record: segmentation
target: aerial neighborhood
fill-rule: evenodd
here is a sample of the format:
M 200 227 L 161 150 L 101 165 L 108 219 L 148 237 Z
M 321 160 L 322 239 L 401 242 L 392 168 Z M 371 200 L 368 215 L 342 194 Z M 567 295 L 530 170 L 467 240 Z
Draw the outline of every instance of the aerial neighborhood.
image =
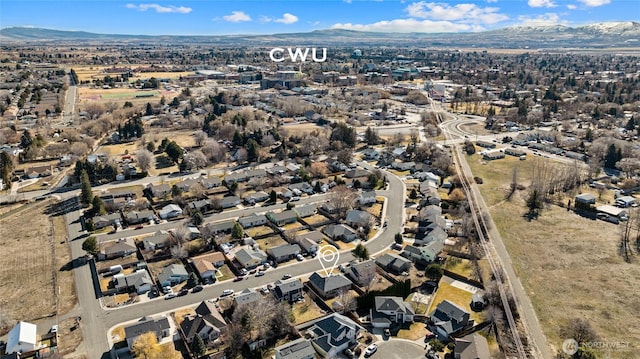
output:
M 8 41 L 0 52 L 0 238 L 3 250 L 0 260 L 0 358 L 421 358 L 442 359 L 631 357 L 640 349 L 637 331 L 622 339 L 615 328 L 640 318 L 628 308 L 635 295 L 610 283 L 619 281 L 634 289 L 638 284 L 640 160 L 640 60 L 634 51 L 532 51 L 518 42 L 507 52 L 489 32 L 486 41 L 497 49 L 389 44 L 375 37 L 358 39 L 352 34 L 318 34 L 334 45 L 326 62 L 272 62 L 262 38 L 250 46 L 230 46 L 225 37 L 187 40 L 177 50 L 160 38 L 113 40 L 84 39 L 20 43 L 19 27 L 0 30 Z M 619 343 L 614 351 L 584 343 Z M 576 341 L 575 352 L 567 351 L 565 339 Z M 607 304 L 593 298 L 620 298 Z M 181 8 L 156 6 L 179 14 Z

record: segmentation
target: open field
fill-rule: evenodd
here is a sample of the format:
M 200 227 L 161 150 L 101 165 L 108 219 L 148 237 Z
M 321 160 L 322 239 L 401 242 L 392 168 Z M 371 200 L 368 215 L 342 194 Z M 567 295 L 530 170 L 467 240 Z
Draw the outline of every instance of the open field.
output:
M 75 280 L 73 272 L 67 269 L 67 264 L 72 261 L 70 249 L 66 241 L 67 237 L 66 226 L 65 220 L 63 216 L 53 217 L 55 248 L 57 275 L 58 294 L 59 302 L 58 311 L 59 315 L 66 313 L 75 306 L 77 301 L 75 287 Z
M 272 228 L 266 225 L 255 227 L 254 227 L 246 229 L 245 231 L 248 236 L 253 237 L 269 234 L 274 234 L 273 230 Z
M 283 125 L 281 128 L 285 130 L 288 135 L 300 136 L 311 132 L 315 130 L 320 131 L 325 131 L 325 129 L 313 123 L 301 123 L 299 124 L 291 124 Z
M 118 74 L 109 74 L 103 71 L 112 66 L 97 66 L 93 65 L 89 66 L 85 66 L 75 64 L 68 67 L 73 68 L 77 75 L 79 81 L 89 81 L 97 79 L 102 79 L 106 76 L 109 75 L 113 77 Z M 145 79 L 153 77 L 158 78 L 164 78 L 175 79 L 180 77 L 195 74 L 191 71 L 179 72 L 135 72 L 138 66 L 131 67 L 134 72 L 134 76 L 128 79 L 130 82 L 134 82 L 139 79 Z M 140 65 L 140 67 L 149 66 L 147 65 Z
M 473 264 L 470 260 L 459 258 L 453 257 L 449 257 L 442 268 L 450 271 L 468 278 L 474 278 L 473 269 Z
M 627 264 L 618 253 L 618 245 L 621 226 L 583 218 L 564 208 L 552 205 L 545 208 L 537 219 L 529 221 L 523 216 L 527 211 L 525 204 L 526 191 L 518 191 L 510 202 L 503 201 L 505 190 L 509 183 L 505 178 L 510 178 L 508 162 L 500 165 L 501 159 L 485 166 L 474 160 L 468 162 L 476 175 L 482 176 L 485 182 L 479 186 L 488 205 L 493 205 L 490 210 L 494 222 L 510 254 L 514 268 L 530 297 L 549 343 L 557 351 L 565 338 L 560 337 L 560 328 L 575 318 L 587 318 L 603 341 L 629 343 L 630 347 L 599 353 L 612 358 L 625 358 L 632 357 L 640 340 L 640 327 L 634 324 L 640 321 L 640 315 L 634 308 L 640 307 L 640 299 L 632 288 L 640 288 L 640 268 L 637 263 Z M 526 163 L 522 163 L 518 174 L 526 185 L 528 180 Z
M 52 224 L 45 213 L 48 203 L 44 202 L 30 208 L 29 212 L 21 211 L 0 219 L 0 245 L 2 252 L 0 259 L 0 279 L 3 294 L 0 298 L 0 306 L 3 310 L 3 314 L 14 320 L 34 321 L 38 319 L 55 313 L 55 298 L 56 292 L 53 281 L 53 273 L 59 271 L 52 260 L 53 252 Z M 29 225 L 24 225 L 28 217 Z

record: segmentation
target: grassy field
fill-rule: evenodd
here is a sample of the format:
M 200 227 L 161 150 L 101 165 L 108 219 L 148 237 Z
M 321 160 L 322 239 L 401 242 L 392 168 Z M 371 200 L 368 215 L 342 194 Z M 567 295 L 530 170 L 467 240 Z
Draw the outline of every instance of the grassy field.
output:
M 312 301 L 307 299 L 304 303 L 295 303 L 292 307 L 292 313 L 294 317 L 294 323 L 295 325 L 303 323 L 320 317 L 324 315 L 320 308 Z
M 453 257 L 449 257 L 444 264 L 443 268 L 450 271 L 468 278 L 473 278 L 473 263 L 470 261 L 465 259 Z
M 55 298 L 56 292 L 53 281 L 53 272 L 58 270 L 52 260 L 52 223 L 44 212 L 48 203 L 44 201 L 36 206 L 30 208 L 29 212 L 21 211 L 0 219 L 0 245 L 2 252 L 0 259 L 0 283 L 2 283 L 2 296 L 0 296 L 0 305 L 4 314 L 12 320 L 34 321 L 39 318 L 55 313 Z M 25 226 L 27 220 L 29 225 Z
M 618 254 L 620 226 L 601 221 L 595 221 L 581 217 L 558 206 L 549 206 L 542 211 L 537 219 L 530 221 L 523 217 L 527 210 L 525 205 L 526 191 L 518 191 L 511 201 L 504 201 L 505 188 L 509 185 L 510 170 L 509 161 L 499 160 L 485 166 L 472 159 L 469 163 L 475 175 L 482 176 L 485 181 L 480 188 L 487 204 L 491 206 L 490 213 L 510 254 L 514 268 L 530 297 L 544 331 L 552 347 L 558 350 L 564 339 L 560 335 L 560 328 L 575 318 L 587 318 L 602 340 L 612 342 L 640 343 L 640 327 L 634 324 L 640 322 L 640 314 L 634 308 L 640 307 L 640 300 L 634 288 L 640 288 L 640 268 L 637 263 L 627 264 Z M 638 346 L 600 353 L 611 358 L 631 358 Z M 520 162 L 519 177 L 525 186 L 529 181 L 528 160 Z
M 271 236 L 263 239 L 257 240 L 256 241 L 256 242 L 259 246 L 261 250 L 265 251 L 269 248 L 270 248 L 282 245 L 287 244 L 287 242 L 279 236 Z
M 265 225 L 264 226 L 260 226 L 247 229 L 245 232 L 246 232 L 248 236 L 253 237 L 259 236 L 261 235 L 272 234 L 274 233 L 270 226 L 269 227 Z
M 417 322 L 410 325 L 409 329 L 402 329 L 398 331 L 397 337 L 402 339 L 415 340 L 425 337 L 429 332 L 424 323 Z

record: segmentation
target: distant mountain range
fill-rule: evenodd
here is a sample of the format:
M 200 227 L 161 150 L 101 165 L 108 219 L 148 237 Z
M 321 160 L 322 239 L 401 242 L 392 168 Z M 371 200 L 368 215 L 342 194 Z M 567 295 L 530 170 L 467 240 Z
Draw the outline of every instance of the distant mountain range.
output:
M 320 30 L 304 33 L 287 33 L 267 35 L 142 35 L 102 34 L 80 31 L 66 31 L 27 27 L 13 27 L 0 29 L 0 41 L 8 44 L 17 42 L 52 43 L 61 45 L 87 43 L 160 43 L 164 44 L 179 43 L 207 44 L 226 46 L 334 46 L 339 45 L 362 46 L 396 45 L 450 48 L 454 47 L 501 48 L 587 48 L 640 47 L 640 22 L 627 22 L 606 22 L 574 27 L 560 25 L 512 27 L 489 31 L 469 33 L 390 33 L 366 32 L 336 29 Z

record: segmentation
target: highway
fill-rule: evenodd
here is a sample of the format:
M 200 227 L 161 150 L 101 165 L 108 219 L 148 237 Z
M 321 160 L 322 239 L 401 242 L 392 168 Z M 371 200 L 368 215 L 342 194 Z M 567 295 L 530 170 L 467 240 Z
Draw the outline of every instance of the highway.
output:
M 113 309 L 103 309 L 96 298 L 93 282 L 89 265 L 85 265 L 75 269 L 76 285 L 80 309 L 83 320 L 81 325 L 84 341 L 78 352 L 86 351 L 90 358 L 110 358 L 107 336 L 107 331 L 110 327 L 151 314 L 168 311 L 197 303 L 201 301 L 218 297 L 226 289 L 240 291 L 246 288 L 260 287 L 278 280 L 285 274 L 296 276 L 308 275 L 323 268 L 317 259 L 305 259 L 304 261 L 269 269 L 263 277 L 251 277 L 239 282 L 226 281 L 209 285 L 201 292 L 168 300 L 159 298 L 146 302 Z M 404 223 L 404 206 L 405 186 L 403 181 L 395 175 L 385 172 L 389 187 L 376 193 L 387 198 L 384 218 L 388 224 L 378 236 L 364 243 L 372 255 L 387 249 L 393 242 L 394 235 L 402 231 Z M 130 235 L 137 235 L 154 232 L 160 229 L 177 228 L 185 220 L 146 226 L 139 230 L 127 230 L 113 234 L 98 235 L 100 242 Z M 254 207 L 222 212 L 205 218 L 206 222 L 223 220 L 265 211 L 285 208 L 285 203 L 267 207 Z M 68 234 L 70 239 L 78 238 L 86 234 L 81 228 L 78 220 L 81 210 L 74 210 L 66 214 Z M 86 254 L 81 248 L 82 239 L 70 240 L 72 258 L 78 258 Z M 315 202 L 323 202 L 327 195 L 315 195 L 299 200 L 298 205 Z M 338 265 L 353 260 L 350 250 L 341 251 Z M 77 190 L 62 194 L 64 198 L 77 197 Z M 371 168 L 368 164 L 362 163 L 364 168 Z M 117 188 L 116 184 L 109 188 Z M 131 183 L 120 184 L 126 186 Z

